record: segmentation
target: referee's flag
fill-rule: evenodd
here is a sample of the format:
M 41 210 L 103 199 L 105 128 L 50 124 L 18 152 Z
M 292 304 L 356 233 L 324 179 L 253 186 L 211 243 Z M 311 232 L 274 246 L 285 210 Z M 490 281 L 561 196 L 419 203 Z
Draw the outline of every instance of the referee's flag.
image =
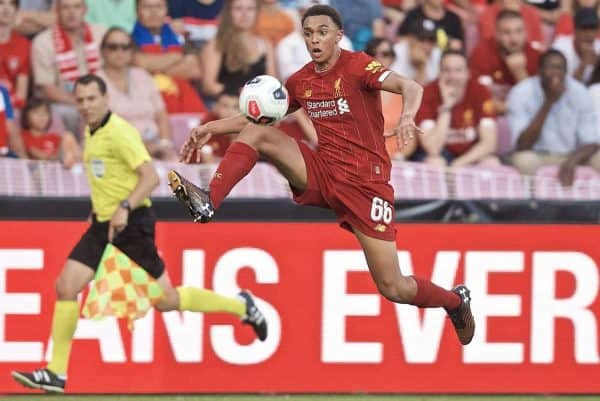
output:
M 147 272 L 133 261 L 124 253 L 109 242 L 104 252 L 96 272 L 93 284 L 85 301 L 82 313 L 85 318 L 99 320 L 106 316 L 114 316 L 118 318 L 127 318 L 129 327 L 133 328 L 133 321 L 144 316 L 150 308 L 161 300 L 164 296 L 164 292 L 155 279 L 149 276 Z

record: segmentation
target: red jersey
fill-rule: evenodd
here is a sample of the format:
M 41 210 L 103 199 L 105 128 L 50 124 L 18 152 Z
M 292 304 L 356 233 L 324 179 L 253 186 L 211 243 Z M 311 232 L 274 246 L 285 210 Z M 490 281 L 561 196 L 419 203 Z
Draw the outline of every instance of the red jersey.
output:
M 315 63 L 311 61 L 287 80 L 286 87 L 290 96 L 290 110 L 303 107 L 309 116 L 317 132 L 319 146 L 317 152 L 335 175 L 357 181 L 388 182 L 390 177 L 391 163 L 386 149 L 383 135 L 384 129 L 380 91 L 384 79 L 392 72 L 364 53 L 341 50 L 341 54 L 335 65 L 327 71 L 317 73 Z
M 31 155 L 30 150 L 35 149 L 41 151 L 47 155 L 51 155 L 57 152 L 60 146 L 61 140 L 61 135 L 54 133 L 48 133 L 41 136 L 36 136 L 26 130 L 21 133 L 27 152 Z
M 466 90 L 462 100 L 453 107 L 451 111 L 451 117 L 450 128 L 446 140 L 445 148 L 455 156 L 459 156 L 465 153 L 472 146 L 477 142 L 479 137 L 477 132 L 480 122 L 486 118 L 493 119 L 495 115 L 493 102 L 490 91 L 474 79 L 469 79 Z M 438 109 L 442 104 L 442 98 L 439 86 L 439 81 L 435 80 L 427 85 L 424 89 L 423 101 L 415 120 L 416 124 L 425 126 L 428 124 L 434 124 L 438 116 Z
M 224 156 L 227 149 L 231 143 L 232 139 L 231 135 L 216 135 L 211 138 L 207 144 L 208 146 L 212 147 L 213 155 L 221 158 Z M 203 119 L 202 123 L 205 124 L 212 121 L 218 120 L 219 118 L 215 113 L 211 112 Z
M 26 38 L 13 31 L 9 39 L 6 43 L 0 43 L 0 79 L 8 89 L 14 102 L 15 88 L 18 75 L 22 74 L 28 77 L 30 72 L 30 41 Z
M 494 38 L 480 41 L 473 51 L 470 64 L 471 76 L 478 78 L 488 76 L 491 83 L 499 85 L 515 85 L 517 82 L 505 61 L 501 56 L 499 46 Z M 538 66 L 538 61 L 540 53 L 527 43 L 523 51 L 527 60 L 527 64 L 526 68 L 529 76 L 537 74 Z

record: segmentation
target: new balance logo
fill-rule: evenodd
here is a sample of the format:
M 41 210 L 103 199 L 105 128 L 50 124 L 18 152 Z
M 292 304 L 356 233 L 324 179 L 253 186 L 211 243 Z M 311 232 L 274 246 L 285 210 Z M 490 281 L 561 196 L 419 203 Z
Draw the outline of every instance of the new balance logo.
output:
M 342 115 L 350 112 L 350 109 L 347 101 L 345 98 L 341 98 L 337 100 L 337 106 L 339 114 Z

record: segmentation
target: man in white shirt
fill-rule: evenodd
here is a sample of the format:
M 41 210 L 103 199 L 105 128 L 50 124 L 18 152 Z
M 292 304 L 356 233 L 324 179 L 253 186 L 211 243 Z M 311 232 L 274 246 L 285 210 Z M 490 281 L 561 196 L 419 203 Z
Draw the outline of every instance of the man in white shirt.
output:
M 423 85 L 438 78 L 441 54 L 441 50 L 437 46 L 437 32 L 435 24 L 432 20 L 427 19 L 415 20 L 407 39 L 401 41 L 394 46 L 394 50 L 396 58 L 390 69 L 408 78 L 413 79 Z
M 600 39 L 597 38 L 600 22 L 597 14 L 595 8 L 580 8 L 574 16 L 574 22 L 575 30 L 574 35 L 566 36 L 561 36 L 553 43 L 552 47 L 563 53 L 567 60 L 567 71 L 569 75 L 581 82 L 586 83 L 589 81 L 595 64 L 600 53 Z

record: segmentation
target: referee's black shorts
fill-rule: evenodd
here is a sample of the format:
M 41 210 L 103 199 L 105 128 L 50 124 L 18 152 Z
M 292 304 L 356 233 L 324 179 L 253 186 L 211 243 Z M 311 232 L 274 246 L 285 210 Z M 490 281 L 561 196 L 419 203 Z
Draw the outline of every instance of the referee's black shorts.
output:
M 125 229 L 116 235 L 112 243 L 155 278 L 159 278 L 165 270 L 164 261 L 159 257 L 155 242 L 155 226 L 156 218 L 152 210 L 147 207 L 141 207 L 134 210 L 129 214 L 128 223 Z M 69 258 L 82 263 L 96 271 L 105 248 L 108 242 L 108 230 L 109 222 L 98 222 L 94 214 L 93 222 L 70 253 Z

